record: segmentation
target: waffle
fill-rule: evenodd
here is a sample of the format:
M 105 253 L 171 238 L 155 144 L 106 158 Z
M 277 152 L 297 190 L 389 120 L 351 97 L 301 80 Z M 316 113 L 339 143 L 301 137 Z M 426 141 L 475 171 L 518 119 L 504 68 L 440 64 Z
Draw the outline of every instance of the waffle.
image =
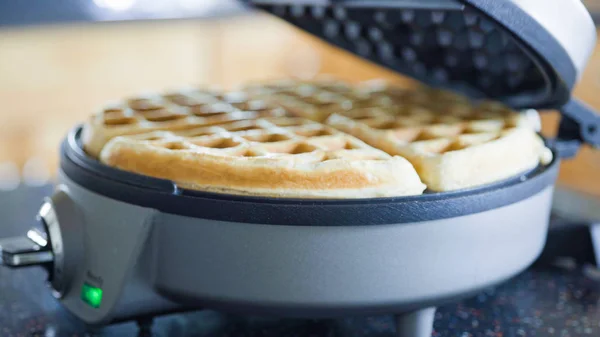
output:
M 160 130 L 177 130 L 217 124 L 233 121 L 272 116 L 281 116 L 287 113 L 281 108 L 276 108 L 246 92 L 241 91 L 226 93 L 210 90 L 192 89 L 188 88 L 170 92 L 164 95 L 154 94 L 143 95 L 107 105 L 92 117 L 84 127 L 82 138 L 85 150 L 96 158 L 107 141 L 117 136 L 137 134 Z
M 326 124 L 356 137 L 392 155 L 398 155 L 408 159 L 414 166 L 424 183 L 433 191 L 449 191 L 482 185 L 505 179 L 523 173 L 551 160 L 553 155 L 536 132 L 539 127 L 539 116 L 535 113 L 517 113 L 496 103 L 486 102 L 474 105 L 458 96 L 437 91 L 404 91 L 400 90 L 395 93 L 381 92 L 380 94 L 397 103 L 388 106 L 351 109 L 347 111 L 341 111 L 328 117 Z
M 354 137 L 317 122 L 301 118 L 272 117 L 240 121 L 183 130 L 155 131 L 137 135 L 120 136 L 110 140 L 100 153 L 100 161 L 120 169 L 171 180 L 186 188 L 223 193 L 299 198 L 370 198 L 421 194 L 426 189 L 412 165 L 404 158 L 390 155 L 372 147 Z
M 551 160 L 552 154 L 537 134 L 541 126 L 537 112 L 518 113 L 494 102 L 473 103 L 461 95 L 428 88 L 408 90 L 377 82 L 367 82 L 354 85 L 332 79 L 313 81 L 288 80 L 248 85 L 237 91 L 228 93 L 206 90 L 181 90 L 170 94 L 143 96 L 127 100 L 105 108 L 84 126 L 83 139 L 86 151 L 110 166 L 159 178 L 172 180 L 185 187 L 216 192 L 268 196 L 314 198 L 365 198 L 422 194 L 426 186 L 431 191 L 450 191 L 483 185 L 519 175 Z

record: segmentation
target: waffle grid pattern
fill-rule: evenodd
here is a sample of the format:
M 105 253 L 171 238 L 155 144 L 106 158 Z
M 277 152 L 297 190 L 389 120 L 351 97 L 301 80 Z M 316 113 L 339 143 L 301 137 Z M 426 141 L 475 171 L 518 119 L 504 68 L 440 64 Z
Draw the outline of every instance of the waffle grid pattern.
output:
M 319 123 L 304 119 L 298 118 L 276 117 L 241 121 L 206 127 L 195 128 L 181 131 L 159 131 L 128 137 L 133 141 L 144 143 L 159 149 L 166 149 L 176 151 L 185 151 L 193 153 L 209 153 L 213 155 L 233 157 L 254 157 L 275 158 L 279 160 L 291 159 L 298 160 L 298 155 L 302 155 L 302 161 L 306 163 L 316 163 L 334 159 L 370 160 L 389 159 L 390 156 L 365 144 L 360 140 Z
M 431 109 L 432 105 L 439 105 L 440 101 L 430 96 L 424 98 L 423 103 L 414 102 L 399 106 L 397 105 L 385 108 L 361 108 L 344 111 L 329 117 L 326 123 L 352 133 L 350 125 L 354 126 L 366 132 L 363 137 L 370 139 L 373 146 L 382 146 L 381 140 L 387 140 L 390 144 L 383 149 L 390 153 L 399 155 L 406 154 L 401 150 L 401 146 L 418 148 L 420 153 L 441 154 L 451 151 L 456 151 L 497 139 L 516 127 L 527 126 L 534 128 L 536 121 L 528 120 L 527 116 L 516 113 L 499 105 L 484 103 L 478 106 L 473 106 L 460 102 L 447 102 L 444 115 Z M 426 102 L 436 102 L 435 104 Z
M 266 190 L 271 183 L 264 177 L 258 177 L 247 172 L 261 170 L 277 176 L 278 183 L 299 190 L 304 181 L 312 181 L 309 189 L 334 190 L 352 186 L 356 190 L 377 185 L 396 188 L 404 184 L 411 190 L 397 193 L 418 193 L 423 181 L 430 191 L 442 192 L 477 186 L 508 178 L 551 161 L 552 155 L 536 132 L 540 126 L 539 115 L 518 113 L 498 103 L 485 101 L 474 102 L 452 93 L 426 88 L 407 90 L 375 81 L 353 85 L 330 78 L 323 78 L 312 81 L 278 81 L 248 85 L 237 91 L 228 93 L 196 91 L 131 99 L 121 104 L 115 113 L 134 111 L 140 123 L 117 125 L 106 122 L 113 110 L 105 109 L 88 129 L 90 135 L 101 135 L 102 145 L 97 147 L 97 157 L 103 161 L 136 170 L 140 167 L 135 163 L 150 155 L 157 162 L 182 162 L 180 169 L 145 167 L 146 174 L 158 176 L 168 174 L 169 179 L 176 179 L 182 170 L 199 185 L 211 184 L 208 178 L 220 180 L 224 174 L 214 173 L 223 170 L 235 175 L 236 170 L 249 171 L 240 174 L 239 186 L 249 186 L 260 180 L 257 189 Z M 179 119 L 171 119 L 174 110 L 185 111 Z M 328 179 L 314 178 L 320 174 L 329 174 Z M 197 114 L 213 113 L 217 116 L 198 116 Z M 157 127 L 147 127 L 143 123 L 154 123 Z M 184 122 L 178 125 L 170 124 L 172 120 Z M 215 160 L 215 169 L 206 163 Z M 219 187 L 229 184 L 225 178 Z M 381 195 L 379 190 L 372 195 Z
M 368 82 L 350 89 L 334 81 L 318 81 L 295 86 L 290 83 L 281 83 L 262 88 L 270 100 L 285 107 L 293 114 L 319 121 L 360 139 L 373 147 L 392 155 L 402 156 L 410 161 L 429 188 L 436 191 L 454 190 L 494 182 L 533 168 L 535 162 L 550 162 L 552 153 L 543 147 L 543 143 L 536 133 L 541 127 L 538 113 L 518 113 L 498 103 L 489 101 L 472 102 L 464 97 L 449 92 L 427 88 L 408 90 L 386 85 L 380 82 Z M 326 104 L 316 101 L 314 97 L 330 97 L 330 103 Z M 329 108 L 333 103 L 337 109 Z
M 276 107 L 243 91 L 225 92 L 214 90 L 206 90 L 185 88 L 162 95 L 156 94 L 142 95 L 119 102 L 109 104 L 93 116 L 89 124 L 94 126 L 84 130 L 84 141 L 86 145 L 86 151 L 90 154 L 97 157 L 106 143 L 114 137 L 149 132 L 157 130 L 176 130 L 192 128 L 271 116 L 284 116 L 288 113 L 281 107 Z
M 164 95 L 147 95 L 130 99 L 125 102 L 113 104 L 107 107 L 98 115 L 106 127 L 120 126 L 124 127 L 128 126 L 132 127 L 152 129 L 155 127 L 160 128 L 165 124 L 175 124 L 182 119 L 186 119 L 185 124 L 190 125 L 204 125 L 231 120 L 256 117 L 266 115 L 281 115 L 285 113 L 279 108 L 270 107 L 263 101 L 254 99 L 244 92 L 234 92 L 224 95 L 214 92 L 197 90 L 197 91 L 188 90 Z

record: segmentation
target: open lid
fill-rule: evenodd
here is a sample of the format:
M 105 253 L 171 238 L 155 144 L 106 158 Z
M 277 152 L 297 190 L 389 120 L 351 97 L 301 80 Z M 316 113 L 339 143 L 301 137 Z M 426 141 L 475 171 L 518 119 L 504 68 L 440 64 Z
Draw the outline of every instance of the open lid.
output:
M 580 0 L 554 0 L 549 2 L 536 0 L 244 0 L 252 5 L 267 11 L 332 44 L 385 67 L 414 78 L 430 86 L 455 91 L 475 99 L 486 98 L 502 102 L 516 109 L 559 109 L 563 114 L 558 139 L 550 141 L 562 157 L 574 156 L 582 141 L 600 147 L 600 118 L 586 106 L 570 97 L 572 90 L 584 69 L 596 44 L 596 29 L 591 17 Z

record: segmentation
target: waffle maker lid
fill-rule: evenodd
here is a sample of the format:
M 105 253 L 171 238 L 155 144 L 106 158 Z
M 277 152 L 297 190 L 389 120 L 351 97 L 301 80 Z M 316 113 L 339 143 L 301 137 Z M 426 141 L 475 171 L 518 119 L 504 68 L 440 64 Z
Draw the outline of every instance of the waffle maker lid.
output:
M 244 0 L 251 5 L 269 12 L 327 42 L 384 67 L 416 79 L 430 86 L 455 91 L 475 99 L 494 99 L 517 109 L 559 109 L 563 115 L 557 138 L 548 141 L 561 157 L 573 157 L 582 142 L 596 146 L 600 146 L 600 118 L 589 107 L 570 96 L 585 67 L 596 43 L 596 28 L 590 15 L 580 0 L 554 0 L 549 3 L 536 0 L 293 0 Z

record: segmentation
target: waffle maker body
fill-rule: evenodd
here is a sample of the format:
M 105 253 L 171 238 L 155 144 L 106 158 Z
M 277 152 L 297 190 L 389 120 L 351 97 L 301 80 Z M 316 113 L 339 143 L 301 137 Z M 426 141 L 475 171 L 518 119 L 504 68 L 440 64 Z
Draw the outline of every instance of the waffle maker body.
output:
M 352 201 L 298 200 L 229 196 L 176 189 L 172 183 L 116 171 L 87 158 L 77 141 L 78 133 L 76 128 L 63 145 L 60 181 L 55 196 L 48 201 L 56 211 L 58 226 L 70 229 L 62 237 L 77 234 L 85 244 L 85 254 L 65 251 L 65 264 L 74 268 L 62 274 L 65 282 L 53 287 L 63 294 L 61 301 L 82 319 L 91 323 L 176 309 L 182 306 L 203 306 L 231 311 L 302 317 L 318 317 L 410 311 L 456 298 L 504 280 L 527 267 L 539 254 L 544 245 L 558 161 L 519 177 L 492 185 L 451 194 L 431 194 L 421 197 L 369 199 Z M 94 308 L 83 302 L 79 290 L 86 283 L 103 289 L 102 306 Z M 64 224 L 59 211 L 65 203 L 79 211 L 78 219 L 66 219 Z
M 254 1 L 250 2 L 346 50 L 437 87 L 450 88 L 473 97 L 491 97 L 517 108 L 557 108 L 564 114 L 557 138 L 547 140 L 554 153 L 553 162 L 505 181 L 466 190 L 408 197 L 356 200 L 322 200 L 280 199 L 213 194 L 181 189 L 174 183 L 113 169 L 86 155 L 79 141 L 80 127 L 75 127 L 62 143 L 60 177 L 55 193 L 43 203 L 38 217 L 40 230 L 29 231 L 27 237 L 0 240 L 1 262 L 13 267 L 43 265 L 49 270 L 49 287 L 62 304 L 77 317 L 92 325 L 188 309 L 206 308 L 247 313 L 302 317 L 325 317 L 393 313 L 398 314 L 398 331 L 401 336 L 430 337 L 436 305 L 465 296 L 518 274 L 540 254 L 545 242 L 554 186 L 561 158 L 574 156 L 580 144 L 600 145 L 600 123 L 595 113 L 569 95 L 586 62 L 595 38 L 590 18 L 578 1 L 555 1 L 560 8 L 568 8 L 584 27 L 578 27 L 584 45 L 563 44 L 563 35 L 545 24 L 552 15 L 532 12 L 531 1 L 435 1 L 419 3 L 414 1 L 293 1 Z M 469 62 L 453 65 L 453 54 L 469 55 Z M 432 45 L 422 44 L 427 38 L 436 42 Z M 502 60 L 500 72 L 494 64 Z

